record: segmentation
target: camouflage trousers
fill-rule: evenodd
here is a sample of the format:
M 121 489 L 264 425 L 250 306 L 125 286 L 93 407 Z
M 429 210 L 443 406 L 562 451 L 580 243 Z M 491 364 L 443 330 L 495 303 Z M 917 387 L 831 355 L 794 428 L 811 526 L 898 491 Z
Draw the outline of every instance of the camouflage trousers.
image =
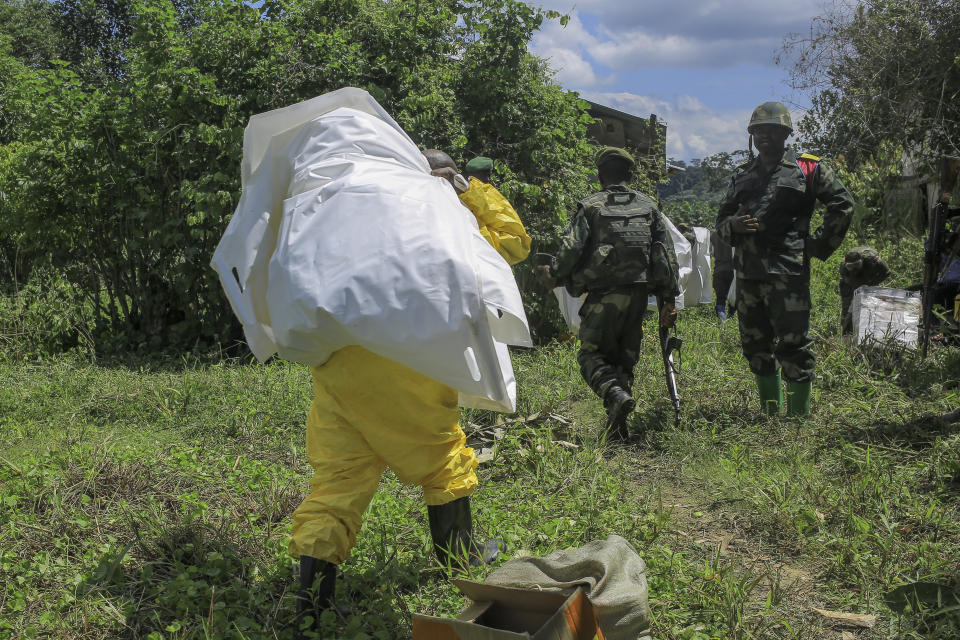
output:
M 725 304 L 732 284 L 734 279 L 734 271 L 732 270 L 715 270 L 712 275 L 712 285 L 715 295 L 715 304 Z
M 581 345 L 577 358 L 583 378 L 595 393 L 602 398 L 614 383 L 629 392 L 633 383 L 633 370 L 639 358 L 643 332 L 643 322 L 648 304 L 647 285 L 634 285 L 601 292 L 590 292 L 580 310 L 581 323 L 579 334 Z
M 769 275 L 766 280 L 750 280 L 737 277 L 737 306 L 742 350 L 752 372 L 761 377 L 775 374 L 780 364 L 784 379 L 801 382 L 813 381 L 815 362 L 809 330 L 810 300 L 809 276 Z

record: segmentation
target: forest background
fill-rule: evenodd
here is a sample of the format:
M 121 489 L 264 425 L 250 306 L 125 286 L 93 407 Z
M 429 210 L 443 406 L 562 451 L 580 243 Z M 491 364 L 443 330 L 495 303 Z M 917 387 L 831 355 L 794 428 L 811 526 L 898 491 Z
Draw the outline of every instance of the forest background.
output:
M 310 386 L 304 368 L 286 363 L 252 364 L 208 260 L 238 201 L 243 128 L 250 116 L 351 84 L 368 90 L 420 145 L 448 150 L 459 163 L 481 154 L 495 158 L 495 181 L 519 211 L 539 250 L 551 251 L 578 198 L 595 188 L 586 103 L 554 82 L 548 63 L 528 53 L 527 42 L 544 21 L 567 18 L 514 0 L 304 0 L 206 3 L 195 0 L 0 0 L 0 583 L 0 637 L 292 637 L 292 566 L 283 548 L 290 515 L 306 484 L 301 428 Z M 884 195 L 908 158 L 930 175 L 939 155 L 960 150 L 960 0 L 870 0 L 854 5 L 839 3 L 799 36 L 788 37 L 780 56 L 795 85 L 813 95 L 813 108 L 797 127 L 797 146 L 831 161 L 858 200 L 856 221 L 840 253 L 814 267 L 815 335 L 819 369 L 814 417 L 806 427 L 752 413 L 753 393 L 739 357 L 735 322 L 718 326 L 708 308 L 690 310 L 680 319 L 693 375 L 681 376 L 685 424 L 675 429 L 659 385 L 640 388 L 634 442 L 613 449 L 602 436 L 602 410 L 580 382 L 572 344 L 553 340 L 562 330 L 552 295 L 539 287 L 526 263 L 515 270 L 540 348 L 515 353 L 521 400 L 517 417 L 465 411 L 463 423 L 476 446 L 492 448 L 492 466 L 482 467 L 478 523 L 507 539 L 511 549 L 542 554 L 616 531 L 628 538 L 650 565 L 655 633 L 662 638 L 844 637 L 810 609 L 810 604 L 879 616 L 875 627 L 844 630 L 858 638 L 956 638 L 960 460 L 957 436 L 923 416 L 954 407 L 958 399 L 960 349 L 938 344 L 927 362 L 896 348 L 857 349 L 838 339 L 836 272 L 842 250 L 865 242 L 878 247 L 893 267 L 895 287 L 918 281 L 921 269 L 921 238 L 885 224 Z M 343 577 L 352 615 L 323 621 L 333 637 L 394 638 L 409 634 L 409 610 L 453 614 L 463 603 L 423 557 L 428 544 L 416 498 L 388 473 Z M 637 187 L 659 196 L 672 220 L 711 226 L 728 174 L 745 154 L 733 150 L 695 161 L 666 182 L 657 174 L 639 177 Z M 659 366 L 655 342 L 646 340 L 640 366 L 653 381 Z
M 0 7 L 0 281 L 4 298 L 0 335 L 26 353 L 53 353 L 74 348 L 101 353 L 228 349 L 241 342 L 238 326 L 207 262 L 238 200 L 243 127 L 250 116 L 352 84 L 369 90 L 421 146 L 445 149 L 461 163 L 478 154 L 496 158 L 495 180 L 523 217 L 538 250 L 550 252 L 577 199 L 595 188 L 586 103 L 554 82 L 547 62 L 528 53 L 527 44 L 545 19 L 565 22 L 567 17 L 513 0 L 412 0 L 294 0 L 247 2 L 96 0 L 2 0 Z M 797 128 L 802 148 L 837 162 L 866 213 L 878 215 L 886 178 L 899 172 L 905 149 L 931 167 L 938 152 L 957 148 L 958 76 L 953 36 L 958 32 L 956 3 L 877 1 L 843 12 L 838 8 L 814 22 L 809 37 L 789 37 L 780 55 L 791 61 L 794 84 L 813 93 L 815 106 Z M 676 221 L 710 225 L 728 174 L 746 155 L 732 150 L 696 162 L 660 189 L 666 212 Z M 535 335 L 547 341 L 562 329 L 550 296 L 535 283 L 528 265 L 517 271 Z M 664 176 L 655 162 L 637 184 L 652 194 Z M 893 38 L 911 46 L 888 47 Z

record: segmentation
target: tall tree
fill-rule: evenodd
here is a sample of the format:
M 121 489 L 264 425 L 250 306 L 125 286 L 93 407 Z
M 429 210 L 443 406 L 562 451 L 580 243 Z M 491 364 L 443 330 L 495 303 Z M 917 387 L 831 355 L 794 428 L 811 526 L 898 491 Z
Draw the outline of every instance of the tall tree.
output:
M 886 141 L 901 141 L 911 153 L 929 158 L 944 153 L 960 155 L 960 0 L 865 0 L 856 4 L 838 0 L 829 12 L 813 20 L 809 34 L 793 36 L 786 41 L 782 60 L 793 60 L 792 81 L 796 89 L 814 92 L 813 108 L 797 127 L 810 148 L 844 154 L 854 166 L 878 151 Z
M 527 53 L 528 40 L 545 19 L 560 16 L 511 0 L 285 0 L 201 2 L 194 0 L 61 0 L 55 3 L 59 59 L 35 65 L 11 49 L 10 39 L 0 38 L 0 71 L 10 71 L 0 83 L 0 104 L 7 127 L 0 121 L 0 248 L 46 256 L 86 297 L 97 323 L 94 333 L 103 347 L 156 349 L 227 341 L 235 324 L 208 260 L 237 202 L 243 129 L 249 116 L 350 85 L 368 89 L 418 143 L 447 150 L 460 161 L 481 153 L 497 158 L 501 184 L 542 246 L 553 239 L 576 195 L 587 192 L 591 171 L 584 102 L 556 85 L 544 63 Z M 534 325 L 548 326 L 534 283 L 526 278 Z

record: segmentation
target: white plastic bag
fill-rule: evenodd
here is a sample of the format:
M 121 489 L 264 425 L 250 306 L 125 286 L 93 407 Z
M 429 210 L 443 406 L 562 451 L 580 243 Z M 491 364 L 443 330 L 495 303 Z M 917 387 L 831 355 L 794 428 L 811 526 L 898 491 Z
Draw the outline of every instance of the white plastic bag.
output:
M 695 306 L 700 293 L 696 291 L 696 297 L 691 304 L 687 304 L 686 288 L 693 272 L 693 250 L 689 242 L 666 215 L 661 215 L 664 221 L 672 239 L 679 270 L 678 277 L 680 292 L 675 301 L 676 309 L 681 310 L 688 306 Z M 649 295 L 648 308 L 657 309 L 656 295 Z
M 578 297 L 571 296 L 565 287 L 555 287 L 553 292 L 558 301 L 561 314 L 570 332 L 576 335 L 579 331 L 581 320 L 579 312 L 586 298 L 586 293 Z
M 359 345 L 459 390 L 461 406 L 514 411 L 515 383 L 506 344 L 531 345 L 523 304 L 510 267 L 481 236 L 475 218 L 460 202 L 449 182 L 430 176 L 427 162 L 408 136 L 364 90 L 345 88 L 289 107 L 252 117 L 245 132 L 241 200 L 212 261 L 256 357 L 263 361 L 274 354 L 309 365 L 318 365 L 343 346 Z
M 690 280 L 697 278 L 699 285 L 699 300 L 694 302 L 692 295 L 688 294 L 686 298 L 689 305 L 700 304 L 712 304 L 714 295 L 712 288 L 711 247 L 709 229 L 702 227 L 693 227 L 696 238 L 696 246 L 693 253 L 693 267 Z

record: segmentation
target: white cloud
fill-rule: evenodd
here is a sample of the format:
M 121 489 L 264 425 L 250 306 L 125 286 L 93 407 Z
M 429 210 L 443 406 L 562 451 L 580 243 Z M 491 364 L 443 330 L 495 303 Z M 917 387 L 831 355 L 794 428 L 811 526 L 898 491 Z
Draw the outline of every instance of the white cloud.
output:
M 834 4 L 834 0 L 792 0 L 788 2 L 773 2 L 767 0 L 539 0 L 544 7 L 567 13 L 577 11 L 594 15 L 607 30 L 614 32 L 643 30 L 652 33 L 683 35 L 699 38 L 729 38 L 738 39 L 773 33 L 782 34 L 805 31 L 809 26 L 810 17 L 823 13 Z M 851 0 L 841 0 L 846 4 Z
M 821 13 L 823 2 L 853 2 L 857 0 L 798 0 L 777 3 L 761 0 L 593 0 L 572 0 L 540 0 L 545 7 L 570 14 L 565 28 L 557 20 L 547 21 L 531 42 L 530 51 L 548 59 L 559 81 L 567 88 L 580 92 L 585 98 L 646 118 L 651 112 L 668 122 L 667 154 L 684 160 L 747 147 L 746 123 L 753 108 L 762 101 L 783 97 L 773 59 L 787 34 L 807 30 L 813 17 Z M 634 92 L 641 85 L 646 93 Z
M 767 36 L 747 39 L 699 39 L 684 35 L 662 34 L 650 34 L 643 31 L 617 33 L 618 38 L 601 41 L 589 52 L 597 61 L 611 68 L 621 70 L 658 67 L 697 67 L 728 68 L 744 63 L 772 64 L 774 51 L 780 46 L 780 38 Z
M 587 49 L 596 45 L 596 40 L 583 26 L 575 14 L 564 28 L 556 21 L 548 22 L 531 43 L 530 50 L 537 55 L 548 60 L 549 65 L 555 72 L 557 80 L 567 87 L 590 88 L 607 85 L 614 80 L 615 76 L 611 75 L 602 78 L 597 75 L 592 64 L 585 58 Z
M 554 49 L 566 49 L 587 54 L 597 62 L 616 70 L 632 70 L 643 67 L 699 67 L 728 68 L 744 63 L 773 65 L 775 52 L 779 50 L 786 35 L 809 30 L 811 17 L 822 13 L 825 0 L 797 0 L 775 3 L 764 0 L 732 0 L 716 1 L 694 0 L 582 0 L 573 5 L 572 0 L 542 0 L 544 7 L 570 13 L 571 18 L 565 30 L 552 20 L 535 39 L 534 51 L 542 52 L 540 42 L 549 42 Z M 581 16 L 590 15 L 590 26 L 585 28 Z

